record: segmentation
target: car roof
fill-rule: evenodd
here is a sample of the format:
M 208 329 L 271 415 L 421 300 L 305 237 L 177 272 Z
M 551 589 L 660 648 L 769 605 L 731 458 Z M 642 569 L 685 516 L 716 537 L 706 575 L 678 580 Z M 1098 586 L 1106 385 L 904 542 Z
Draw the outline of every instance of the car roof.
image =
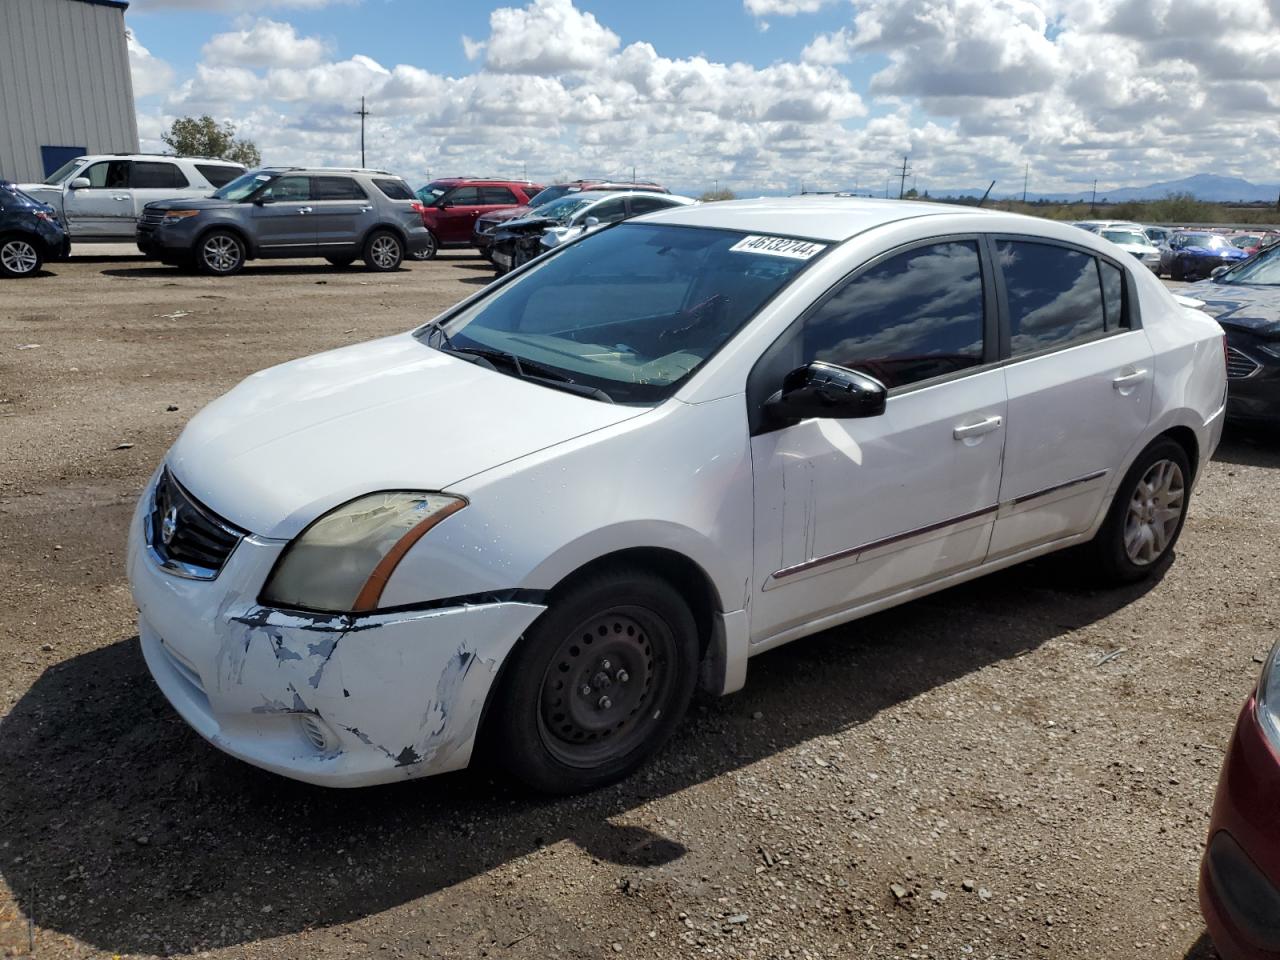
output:
M 431 180 L 428 184 L 444 184 L 457 185 L 461 184 L 476 185 L 505 185 L 534 186 L 534 181 L 488 177 L 443 177 Z
M 1037 224 L 1037 231 L 1049 236 L 1075 228 L 1045 220 L 965 205 L 952 205 L 911 200 L 893 200 L 820 196 L 748 199 L 676 206 L 647 216 L 646 221 L 733 230 L 749 233 L 798 237 L 837 243 L 870 229 L 899 221 L 921 217 L 958 217 L 975 214 L 1001 221 L 1010 221 L 1024 228 L 1029 221 Z M 1000 229 L 994 221 L 990 229 Z
M 83 154 L 73 159 L 78 160 L 120 160 L 143 161 L 185 160 L 195 162 L 231 166 L 244 169 L 244 164 L 219 158 L 187 155 L 161 154 L 136 154 L 116 153 L 114 154 Z
M 639 196 L 659 199 L 690 200 L 672 194 L 654 191 L 638 190 L 583 190 L 578 192 L 567 194 L 560 199 L 574 198 L 579 200 L 584 199 L 595 201 L 626 196 Z

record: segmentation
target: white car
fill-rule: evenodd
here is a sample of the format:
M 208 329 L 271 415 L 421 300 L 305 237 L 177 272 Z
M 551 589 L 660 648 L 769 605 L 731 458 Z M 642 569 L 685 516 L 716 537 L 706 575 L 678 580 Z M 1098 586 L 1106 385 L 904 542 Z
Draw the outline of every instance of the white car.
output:
M 147 203 L 155 201 L 208 196 L 246 171 L 243 165 L 223 160 L 162 155 L 90 155 L 70 160 L 40 184 L 23 184 L 20 189 L 54 208 L 66 225 L 73 242 L 133 242 L 138 219 Z
M 193 417 L 146 488 L 131 524 L 128 562 L 143 652 L 155 680 L 179 713 L 212 744 L 255 765 L 313 783 L 353 787 L 461 769 L 482 749 L 518 779 L 547 792 L 588 789 L 628 774 L 672 733 L 698 684 L 718 695 L 741 689 L 755 653 L 1057 549 L 1088 544 L 1082 562 L 1113 583 L 1142 579 L 1165 562 L 1178 537 L 1197 477 L 1219 443 L 1226 387 L 1222 329 L 1204 313 L 1178 305 L 1155 277 L 1096 236 L 1038 218 L 918 202 L 806 198 L 685 205 L 591 232 L 501 279 L 414 331 L 297 360 L 257 373 Z
M 1159 275 L 1161 261 L 1161 252 L 1158 246 L 1152 243 L 1140 227 L 1114 226 L 1103 226 L 1096 232 L 1104 239 L 1114 244 L 1137 259 L 1153 273 Z

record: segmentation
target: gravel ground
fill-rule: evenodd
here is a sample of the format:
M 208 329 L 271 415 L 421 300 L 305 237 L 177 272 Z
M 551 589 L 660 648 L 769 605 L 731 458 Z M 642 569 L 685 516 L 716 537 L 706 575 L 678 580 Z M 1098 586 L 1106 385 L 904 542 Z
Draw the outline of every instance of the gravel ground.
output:
M 677 739 L 637 777 L 589 796 L 555 801 L 532 798 L 477 771 L 353 793 L 319 790 L 262 773 L 210 749 L 175 716 L 144 673 L 122 563 L 127 517 L 141 486 L 189 415 L 247 374 L 273 362 L 407 328 L 486 282 L 483 262 L 461 253 L 384 276 L 308 263 L 253 264 L 236 280 L 210 280 L 91 250 L 31 281 L 4 283 L 0 297 L 0 610 L 0 954 L 24 951 L 29 918 L 38 956 L 411 957 L 1212 957 L 1194 901 L 1197 864 L 1224 744 L 1264 654 L 1279 637 L 1280 439 L 1230 434 L 1199 487 L 1175 562 L 1153 583 L 1109 593 L 1088 588 L 1066 560 L 1046 559 L 780 649 L 753 661 L 747 689 L 726 699 L 699 699 Z

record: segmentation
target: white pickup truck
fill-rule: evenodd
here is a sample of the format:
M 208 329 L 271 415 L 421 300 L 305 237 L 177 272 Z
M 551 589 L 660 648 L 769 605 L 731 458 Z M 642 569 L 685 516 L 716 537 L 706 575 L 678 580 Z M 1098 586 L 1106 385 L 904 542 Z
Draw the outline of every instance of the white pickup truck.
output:
M 137 220 L 146 204 L 153 201 L 189 197 L 205 197 L 246 171 L 242 165 L 223 160 L 157 155 L 88 155 L 69 161 L 40 184 L 21 184 L 20 189 L 37 199 L 54 207 L 75 243 L 94 242 L 133 242 Z

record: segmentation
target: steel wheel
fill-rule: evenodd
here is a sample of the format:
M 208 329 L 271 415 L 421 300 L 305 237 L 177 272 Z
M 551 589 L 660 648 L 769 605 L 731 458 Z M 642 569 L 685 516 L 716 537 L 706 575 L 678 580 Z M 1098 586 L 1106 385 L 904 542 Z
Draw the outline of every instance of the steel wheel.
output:
M 1150 466 L 1132 493 L 1124 523 L 1124 547 L 1130 561 L 1139 566 L 1148 566 L 1156 562 L 1167 550 L 1178 528 L 1185 506 L 1185 481 L 1181 467 L 1170 459 L 1160 459 Z
M 644 608 L 621 605 L 585 621 L 564 640 L 544 673 L 539 700 L 538 731 L 545 746 L 555 758 L 571 767 L 593 768 L 608 759 L 628 753 L 649 736 L 651 725 L 660 718 L 661 711 L 653 712 L 654 705 L 665 701 L 673 676 L 670 666 L 675 654 L 675 637 L 669 625 Z
M 12 239 L 5 242 L 0 247 L 0 263 L 7 274 L 14 276 L 24 276 L 35 272 L 40 266 L 40 257 L 38 252 L 32 244 L 25 240 L 19 239 Z
M 234 273 L 242 264 L 244 255 L 240 243 L 231 235 L 224 233 L 215 233 L 206 238 L 201 244 L 200 253 L 201 266 L 208 272 L 216 274 L 225 274 Z

